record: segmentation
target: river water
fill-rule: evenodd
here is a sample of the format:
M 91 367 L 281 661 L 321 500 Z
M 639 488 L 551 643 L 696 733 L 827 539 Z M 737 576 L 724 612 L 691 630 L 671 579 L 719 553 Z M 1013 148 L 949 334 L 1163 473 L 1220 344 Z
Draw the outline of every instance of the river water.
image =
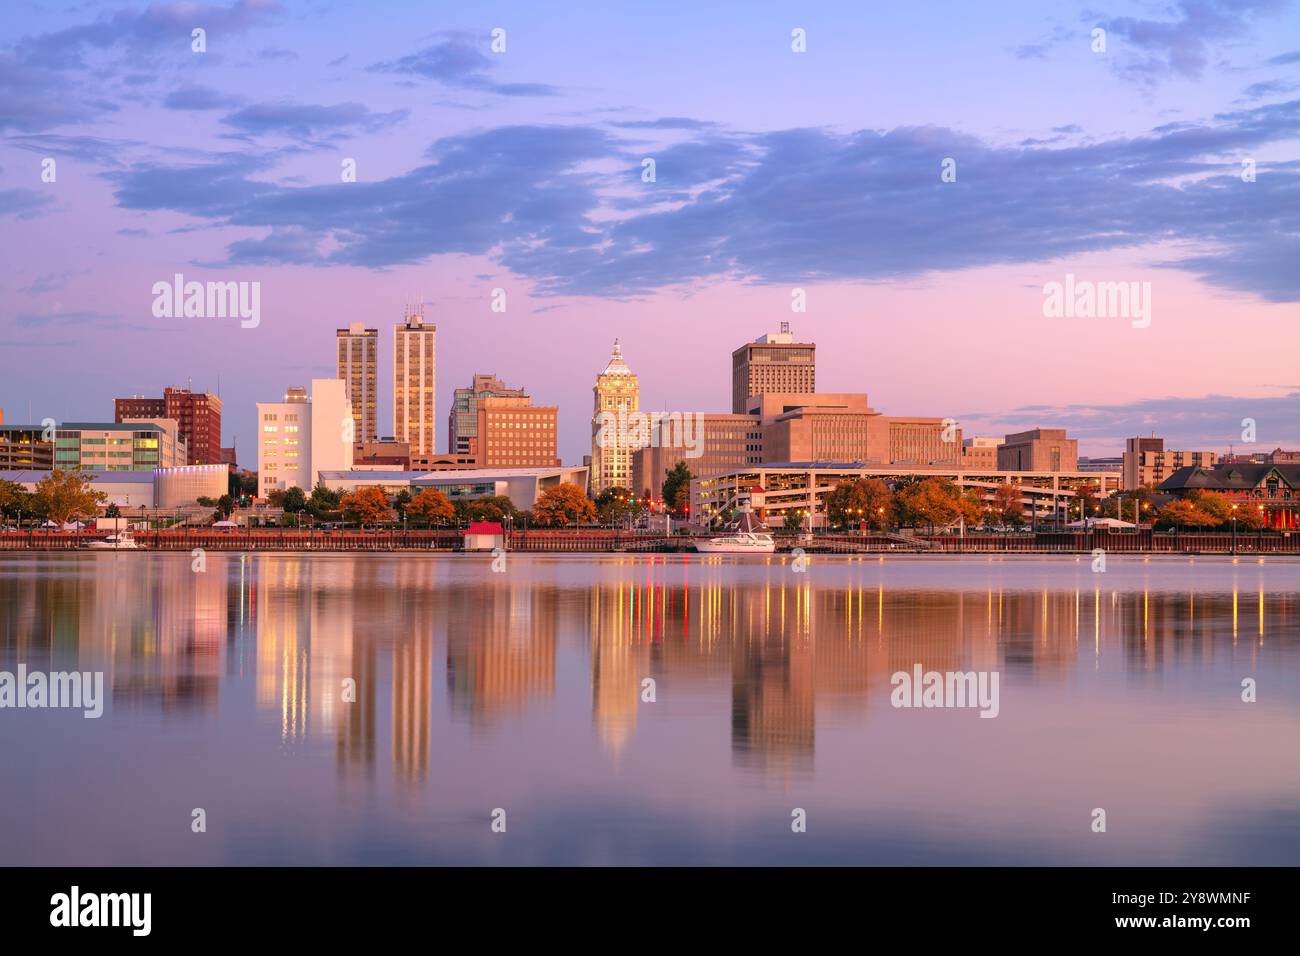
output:
M 0 708 L 0 864 L 1300 864 L 1300 563 L 1290 558 L 1111 558 L 1101 573 L 1089 557 L 814 557 L 801 572 L 789 556 L 549 555 L 490 555 L 208 554 L 0 554 L 0 672 L 103 671 L 105 704 L 98 720 L 77 709 Z M 997 674 L 997 717 L 983 719 L 977 707 L 893 707 L 891 678 L 921 672 Z

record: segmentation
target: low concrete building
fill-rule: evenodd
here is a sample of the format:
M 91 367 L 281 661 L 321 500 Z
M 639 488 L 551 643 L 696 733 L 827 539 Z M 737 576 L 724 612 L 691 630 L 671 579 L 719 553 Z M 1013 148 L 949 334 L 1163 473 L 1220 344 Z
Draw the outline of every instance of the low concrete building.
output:
M 1156 487 L 1180 469 L 1187 467 L 1213 469 L 1219 460 L 1219 455 L 1212 451 L 1182 451 L 1165 449 L 1163 438 L 1152 436 L 1127 439 L 1122 462 L 1123 486 L 1125 490 L 1135 490 L 1145 486 Z
M 1065 429 L 1051 429 L 1038 428 L 1007 435 L 997 454 L 997 468 L 1002 471 L 1054 472 L 1077 472 L 1078 448 L 1077 440 L 1068 438 Z
M 94 489 L 107 495 L 104 505 L 114 504 L 124 511 L 139 509 L 181 509 L 197 505 L 197 499 L 203 497 L 217 499 L 228 492 L 228 467 L 220 464 L 210 465 L 183 465 L 144 471 L 119 471 L 83 472 L 81 476 L 90 481 Z M 31 493 L 41 480 L 49 476 L 49 471 L 23 470 L 0 471 L 0 479 L 18 483 Z
M 392 495 L 406 489 L 413 494 L 430 487 L 439 489 L 453 501 L 495 496 L 508 496 L 518 510 L 532 510 L 544 489 L 563 483 L 571 483 L 586 490 L 589 471 L 584 467 L 557 466 L 552 468 L 457 469 L 425 472 L 409 471 L 322 471 L 319 476 L 327 488 L 348 492 L 363 487 L 378 487 Z
M 804 461 L 857 462 L 867 465 L 907 464 L 920 466 L 961 464 L 962 432 L 951 418 L 883 415 L 870 406 L 865 393 L 766 393 L 748 398 L 747 411 L 762 422 L 764 462 Z
M 986 437 L 973 437 L 965 439 L 962 444 L 961 465 L 966 468 L 997 470 L 997 450 L 1004 443 L 1004 438 Z
M 40 426 L 0 425 L 0 470 L 30 470 L 47 471 L 52 470 L 54 462 L 54 445 L 51 434 L 50 440 L 45 438 L 46 430 Z
M 753 503 L 756 494 L 760 494 L 767 524 L 779 527 L 788 511 L 809 513 L 811 528 L 825 525 L 825 495 L 841 482 L 860 478 L 879 478 L 891 484 L 907 477 L 940 477 L 952 480 L 962 489 L 975 488 L 987 501 L 1000 485 L 1015 483 L 1019 488 L 1027 519 L 1050 520 L 1063 515 L 1079 489 L 1087 487 L 1096 498 L 1103 498 L 1120 489 L 1118 473 L 996 471 L 938 467 L 920 468 L 900 466 L 865 467 L 857 463 L 802 462 L 764 465 L 691 482 L 691 522 L 704 525 L 713 517 Z

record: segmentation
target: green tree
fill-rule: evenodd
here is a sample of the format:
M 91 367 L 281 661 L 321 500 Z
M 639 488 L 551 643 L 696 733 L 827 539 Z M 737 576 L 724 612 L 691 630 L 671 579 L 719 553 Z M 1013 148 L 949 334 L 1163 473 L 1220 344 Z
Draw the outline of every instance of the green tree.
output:
M 311 494 L 307 504 L 307 509 L 314 519 L 319 520 L 330 514 L 340 511 L 344 495 L 342 491 L 331 489 L 318 482 Z
M 221 520 L 228 519 L 234 508 L 234 500 L 230 494 L 224 494 L 217 501 L 216 507 L 217 513 L 221 515 Z
M 280 505 L 286 513 L 296 514 L 307 509 L 307 495 L 301 487 L 293 486 L 284 491 Z
M 517 519 L 523 514 L 516 509 L 512 500 L 506 495 L 492 495 L 473 499 L 458 499 L 453 503 L 456 523 L 461 524 L 480 521 L 502 522 L 508 517 Z
M 105 510 L 105 518 L 116 519 L 121 517 L 121 512 L 119 506 L 115 503 L 110 503 Z
M 645 502 L 634 503 L 634 495 L 629 489 L 613 486 L 601 492 L 594 501 L 600 523 L 616 524 L 640 514 L 645 508 Z
M 690 482 L 693 476 L 684 461 L 679 461 L 671 470 L 667 471 L 666 476 L 662 484 L 662 497 L 666 508 L 680 513 L 684 512 L 689 504 L 689 490 Z
M 98 512 L 98 508 L 108 498 L 105 493 L 94 490 L 89 479 L 74 471 L 54 470 L 38 482 L 33 493 L 38 507 L 49 519 L 60 525 L 71 521 L 94 517 Z
M 19 483 L 6 480 L 0 480 L 0 515 L 12 516 L 17 514 L 26 496 L 25 488 Z

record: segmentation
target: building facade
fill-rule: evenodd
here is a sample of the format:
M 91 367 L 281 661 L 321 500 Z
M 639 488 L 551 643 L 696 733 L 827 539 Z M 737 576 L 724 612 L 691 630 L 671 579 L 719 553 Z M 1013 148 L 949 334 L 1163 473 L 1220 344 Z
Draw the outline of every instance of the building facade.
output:
M 169 468 L 187 464 L 188 455 L 185 441 L 179 436 L 178 422 L 168 419 L 158 419 L 107 423 L 66 422 L 55 430 L 54 465 L 57 469 L 102 472 L 150 471 L 156 468 Z
M 351 470 L 354 462 L 354 444 L 349 433 L 354 420 L 345 382 L 335 379 L 312 379 L 310 397 L 303 386 L 288 389 L 282 402 L 257 404 L 259 433 L 258 454 L 258 498 L 265 498 L 270 492 L 298 487 L 309 493 L 318 482 L 321 470 Z
M 1077 472 L 1077 440 L 1068 438 L 1065 429 L 1047 429 L 1039 428 L 1018 433 L 1008 434 L 997 452 L 998 469 L 1004 471 Z
M 623 359 L 620 343 L 616 338 L 610 360 L 602 373 L 598 375 L 593 389 L 594 407 L 592 422 L 591 488 L 590 493 L 594 496 L 609 487 L 627 487 L 632 479 L 632 454 L 634 450 L 629 436 L 622 429 L 605 427 L 613 415 L 616 419 L 625 420 L 627 415 L 639 411 L 639 379 Z
M 477 444 L 476 462 L 483 468 L 522 467 L 556 467 L 561 464 L 557 452 L 557 430 L 558 408 L 554 406 L 533 406 L 529 397 L 507 397 L 487 396 L 478 401 Z
M 513 389 L 508 387 L 494 375 L 475 373 L 471 386 L 457 388 L 454 393 L 453 405 L 448 418 L 448 454 L 473 457 L 479 455 L 479 406 L 483 400 L 490 397 L 501 398 L 529 398 L 524 388 Z
M 962 432 L 951 419 L 883 415 L 869 405 L 866 393 L 791 393 L 769 392 L 749 397 L 746 408 L 763 422 L 764 462 L 816 461 L 855 462 L 866 464 L 955 465 L 961 461 Z
M 396 494 L 404 490 L 414 494 L 425 488 L 436 488 L 448 496 L 453 502 L 497 495 L 509 497 L 518 510 L 532 510 L 542 492 L 561 483 L 571 483 L 584 488 L 588 482 L 587 468 L 558 466 L 551 468 L 460 469 L 431 471 L 368 471 L 342 470 L 321 472 L 321 480 L 328 488 L 348 492 L 365 487 L 377 487 L 389 494 Z
M 166 387 L 162 399 L 139 396 L 115 399 L 115 421 L 171 419 L 177 422 L 179 435 L 186 443 L 188 459 L 185 464 L 222 464 L 221 427 L 223 403 L 218 396 L 209 392 L 194 392 L 189 389 Z
M 46 437 L 46 429 L 36 426 L 0 425 L 0 470 L 27 470 L 48 471 L 54 468 L 54 445 L 52 432 Z
M 1182 497 L 1193 491 L 1213 492 L 1222 495 L 1238 508 L 1255 511 L 1268 529 L 1289 531 L 1300 528 L 1300 464 L 1221 464 L 1211 469 L 1193 466 L 1180 468 L 1158 486 L 1158 490 Z
M 393 437 L 409 444 L 412 456 L 436 455 L 436 325 L 426 323 L 422 305 L 416 310 L 408 312 L 403 322 L 394 326 Z
M 816 391 L 815 370 L 815 343 L 796 343 L 787 323 L 782 323 L 782 330 L 777 333 L 768 333 L 732 352 L 732 414 L 746 414 L 750 397 L 767 392 L 792 393 L 812 393 Z
M 716 413 L 687 414 L 680 419 L 702 424 L 702 435 L 688 435 L 690 442 L 679 440 L 676 425 L 661 426 L 652 431 L 650 445 L 633 451 L 630 491 L 654 499 L 660 497 L 664 478 L 680 462 L 685 462 L 693 477 L 708 477 L 758 464 L 764 460 L 763 429 L 758 415 L 736 415 Z
M 336 329 L 337 376 L 346 383 L 349 400 L 352 406 L 355 426 L 355 443 L 374 442 L 378 436 L 377 421 L 378 358 L 378 329 L 365 327 L 363 323 L 350 323 L 348 329 Z
M 997 450 L 1003 443 L 1004 439 L 992 437 L 974 437 L 963 440 L 961 462 L 963 467 L 987 470 L 997 470 Z
M 218 498 L 228 492 L 227 467 L 220 465 L 182 465 L 173 467 L 133 471 L 92 471 L 85 474 L 93 489 L 106 495 L 100 510 L 116 504 L 128 519 L 139 509 L 159 509 L 200 511 L 210 514 L 211 508 L 203 508 L 196 503 L 199 497 Z M 0 480 L 14 481 L 30 493 L 49 472 L 41 470 L 0 470 Z
M 958 468 L 894 466 L 864 467 L 856 463 L 825 464 L 773 463 L 691 481 L 691 522 L 703 525 L 716 518 L 728 519 L 743 507 L 761 499 L 762 517 L 769 526 L 779 526 L 790 511 L 806 514 L 810 527 L 823 527 L 826 522 L 825 496 L 841 482 L 862 478 L 878 478 L 892 485 L 903 479 L 937 477 L 951 479 L 961 489 L 974 489 L 988 501 L 1000 485 L 1014 483 L 1020 492 L 1026 518 L 1042 522 L 1062 519 L 1081 488 L 1087 488 L 1098 499 L 1119 490 L 1119 474 L 1067 472 L 979 471 Z
M 1128 438 L 1122 462 L 1123 486 L 1125 490 L 1135 490 L 1144 486 L 1157 487 L 1181 468 L 1188 467 L 1211 470 L 1219 461 L 1219 455 L 1212 451 L 1183 451 L 1164 449 L 1164 438 L 1153 437 Z

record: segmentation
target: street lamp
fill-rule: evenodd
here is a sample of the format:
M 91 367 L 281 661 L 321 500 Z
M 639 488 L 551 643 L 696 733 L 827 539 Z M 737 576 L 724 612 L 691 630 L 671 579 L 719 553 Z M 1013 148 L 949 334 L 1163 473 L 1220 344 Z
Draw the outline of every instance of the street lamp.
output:
M 1232 537 L 1231 552 L 1234 556 L 1237 552 L 1236 539 L 1237 523 L 1237 515 L 1238 505 L 1234 503 L 1231 507 Z

